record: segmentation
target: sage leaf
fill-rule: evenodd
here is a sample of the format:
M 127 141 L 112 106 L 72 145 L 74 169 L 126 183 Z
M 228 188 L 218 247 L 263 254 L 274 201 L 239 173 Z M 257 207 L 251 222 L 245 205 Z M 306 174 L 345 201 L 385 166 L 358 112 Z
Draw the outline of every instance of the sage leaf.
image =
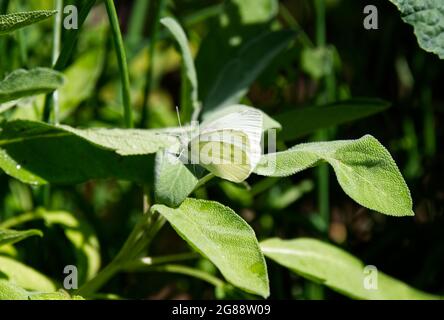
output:
M 2 123 L 0 135 L 0 167 L 9 175 L 29 184 L 64 183 L 79 183 L 94 179 L 114 178 L 142 183 L 143 184 L 152 181 L 154 156 L 148 156 L 173 143 L 177 143 L 176 139 L 168 134 L 153 130 L 121 129 L 91 129 L 81 130 L 66 126 L 55 126 L 44 123 L 24 120 L 18 120 Z
M 32 236 L 43 236 L 42 232 L 38 230 L 32 230 L 20 231 L 4 229 L 0 229 L 0 246 L 6 245 L 9 244 L 13 244 Z
M 4 274 L 7 278 L 7 280 L 13 282 L 19 286 L 25 289 L 33 291 L 48 292 L 52 292 L 57 290 L 53 282 L 44 275 L 32 268 L 20 262 L 10 258 L 4 256 L 0 256 L 0 273 Z
M 41 21 L 49 18 L 54 15 L 58 11 L 44 10 L 37 10 L 39 11 L 34 11 L 15 13 L 8 14 L 4 15 L 0 15 L 0 36 L 14 31 L 21 28 Z
M 83 300 L 83 298 L 79 296 L 72 296 L 67 292 L 62 290 L 55 292 L 44 293 L 28 291 L 19 286 L 13 282 L 2 279 L 0 279 L 0 300 Z
M 29 70 L 20 69 L 15 71 L 8 75 L 4 80 L 0 82 L 0 104 L 3 103 L 19 99 L 25 97 L 41 94 L 48 93 L 56 90 L 63 85 L 64 81 L 63 75 L 55 70 L 44 68 L 38 68 L 27 71 Z
M 217 202 L 187 198 L 177 209 L 170 208 L 164 205 L 154 205 L 151 210 L 158 212 L 166 218 L 183 239 L 200 252 L 216 265 L 223 275 L 231 284 L 249 292 L 265 297 L 269 296 L 269 285 L 266 265 L 253 230 L 242 218 L 229 208 Z
M 434 53 L 440 57 L 440 59 L 444 59 L 444 8 L 442 0 L 389 0 L 398 8 L 401 13 L 402 19 L 407 23 L 413 26 L 419 45 L 426 51 Z
M 387 150 L 373 136 L 367 135 L 357 140 L 349 140 L 300 144 L 286 151 L 264 155 L 255 170 L 257 174 L 265 176 L 282 177 L 294 174 L 316 165 L 324 161 L 328 162 L 333 168 L 339 183 L 346 194 L 363 206 L 388 215 L 399 216 L 409 216 L 414 215 L 412 208 L 412 201 L 409 190 L 396 164 Z
M 182 203 L 191 193 L 198 183 L 198 179 L 184 163 L 174 155 L 165 150 L 166 151 L 159 151 L 156 157 L 155 168 L 155 181 L 154 186 L 156 203 L 164 204 L 170 207 L 176 207 Z
M 26 290 L 11 282 L 0 278 L 0 300 L 28 300 L 29 296 L 28 292 Z
M 265 240 L 260 243 L 261 248 L 266 257 L 271 259 L 281 265 L 308 279 L 327 286 L 332 289 L 351 298 L 358 299 L 381 300 L 399 300 L 438 299 L 441 298 L 413 288 L 408 285 L 377 270 L 365 269 L 365 265 L 355 257 L 348 253 L 332 245 L 315 239 L 301 238 L 293 240 L 283 240 L 275 238 Z M 373 283 L 377 287 L 370 290 L 365 287 L 365 282 L 366 276 L 371 277 L 370 272 L 378 272 L 373 274 L 375 278 Z

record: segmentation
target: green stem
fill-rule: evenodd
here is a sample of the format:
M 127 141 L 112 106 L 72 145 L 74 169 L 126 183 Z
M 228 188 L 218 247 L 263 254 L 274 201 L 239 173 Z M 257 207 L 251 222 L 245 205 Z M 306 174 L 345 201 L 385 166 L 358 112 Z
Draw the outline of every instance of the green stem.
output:
M 17 36 L 19 49 L 20 57 L 20 62 L 22 66 L 22 67 L 26 67 L 27 65 L 28 58 L 27 51 L 26 39 L 23 28 L 17 31 Z
M 318 198 L 320 214 L 324 222 L 324 225 L 328 227 L 330 219 L 329 180 L 329 166 L 326 164 L 322 164 L 317 168 L 318 178 Z M 316 13 L 316 45 L 319 47 L 326 47 L 326 23 L 325 0 L 315 0 L 314 4 Z M 327 103 L 334 99 L 334 90 L 335 86 L 333 73 L 330 75 L 326 76 L 325 81 L 326 94 L 323 103 Z M 329 134 L 327 130 L 320 130 L 317 135 L 318 140 L 324 141 L 329 139 Z
M 175 262 L 190 260 L 199 258 L 201 256 L 195 252 L 189 252 L 191 253 L 186 253 L 170 255 L 157 257 L 146 257 L 131 261 L 130 261 L 123 266 L 124 271 L 136 271 L 142 269 L 146 267 L 150 267 L 156 265 L 165 264 Z
M 123 246 L 115 258 L 92 279 L 83 285 L 76 293 L 83 296 L 91 296 L 124 267 L 127 262 L 137 259 L 149 245 L 166 220 L 157 213 L 147 213 L 142 216 L 142 218 L 133 230 Z
M 54 20 L 53 46 L 52 55 L 52 60 L 53 66 L 56 62 L 60 54 L 61 41 L 63 13 L 63 0 L 54 0 L 55 2 L 57 13 L 56 17 Z M 53 93 L 53 120 L 54 124 L 59 124 L 59 101 L 58 90 Z
M 131 108 L 130 85 L 130 80 L 128 67 L 125 49 L 120 28 L 118 16 L 115 7 L 113 0 L 105 0 L 105 3 L 111 27 L 115 48 L 119 67 L 122 85 L 122 96 L 124 111 L 124 118 L 126 127 L 129 128 L 133 127 L 133 122 Z
M 154 82 L 154 59 L 156 50 L 156 44 L 158 39 L 159 23 L 160 17 L 165 5 L 165 0 L 155 0 L 153 4 L 154 8 L 154 13 L 153 20 L 151 24 L 150 32 L 149 36 L 150 40 L 148 56 L 148 70 L 146 75 L 146 79 L 143 98 L 142 111 L 140 123 L 140 128 L 145 128 L 148 116 L 148 107 L 149 97 L 152 91 Z
M 297 32 L 297 35 L 301 42 L 305 47 L 313 48 L 314 46 L 313 42 L 311 40 L 305 32 L 301 27 L 298 22 L 289 11 L 283 4 L 279 4 L 279 12 L 282 17 L 287 24 Z
M 149 266 L 148 267 L 144 266 L 139 271 L 161 272 L 165 272 L 181 274 L 190 276 L 207 282 L 216 287 L 221 287 L 225 286 L 225 282 L 214 276 L 210 274 L 187 266 L 171 264 L 166 265 L 158 266 L 153 267 Z
M 148 11 L 149 6 L 152 1 L 148 0 L 136 0 L 133 6 L 132 12 L 131 16 L 129 20 L 128 29 L 126 39 L 129 49 L 129 56 L 131 57 L 134 53 L 135 50 L 143 38 L 143 31 L 145 23 L 146 15 Z
M 96 0 L 86 0 L 79 13 L 78 22 L 78 28 L 69 30 L 66 33 L 66 37 L 63 43 L 63 46 L 55 64 L 53 65 L 53 69 L 60 71 L 66 68 L 67 65 L 71 56 L 82 27 L 90 11 L 95 4 Z M 53 97 L 52 93 L 45 96 L 44 108 L 42 118 L 44 122 L 49 122 L 53 101 Z
M 327 164 L 321 164 L 317 170 L 318 192 L 319 212 L 326 228 L 326 232 L 328 233 L 328 228 L 330 221 L 329 177 L 329 168 Z M 326 17 L 325 0 L 315 0 L 314 3 L 316 15 L 316 43 L 317 47 L 321 48 L 326 46 Z M 324 295 L 323 287 L 318 284 L 312 283 L 308 285 L 307 294 L 310 299 L 322 299 Z M 320 130 L 317 135 L 319 140 L 328 140 L 329 135 L 327 130 Z M 326 89 L 330 88 L 331 83 L 326 77 L 325 83 Z M 331 94 L 327 94 L 326 99 L 327 100 Z M 325 104 L 327 101 L 323 101 Z
M 210 173 L 208 174 L 199 180 L 193 191 L 193 192 L 197 190 L 203 186 L 208 182 L 214 178 L 215 176 L 214 174 Z
M 424 149 L 425 147 L 424 154 L 428 157 L 433 157 L 436 153 L 436 140 L 435 119 L 433 110 L 432 99 L 432 89 L 428 87 L 423 90 L 421 99 L 422 101 L 424 113 L 423 117 L 423 121 Z

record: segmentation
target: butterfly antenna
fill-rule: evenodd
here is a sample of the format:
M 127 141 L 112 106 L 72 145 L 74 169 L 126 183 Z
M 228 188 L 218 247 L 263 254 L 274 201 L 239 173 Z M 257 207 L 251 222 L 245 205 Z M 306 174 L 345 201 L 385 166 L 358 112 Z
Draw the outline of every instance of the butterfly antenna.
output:
M 182 129 L 182 128 L 180 117 L 179 108 L 180 107 L 176 106 L 176 112 L 180 128 Z

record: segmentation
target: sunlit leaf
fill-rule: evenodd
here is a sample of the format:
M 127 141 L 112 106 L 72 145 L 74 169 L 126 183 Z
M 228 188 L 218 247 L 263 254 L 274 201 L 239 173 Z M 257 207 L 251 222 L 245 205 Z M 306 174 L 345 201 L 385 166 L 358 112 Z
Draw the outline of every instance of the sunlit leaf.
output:
M 179 205 L 187 198 L 197 185 L 198 180 L 191 170 L 174 155 L 171 154 L 166 151 L 159 151 L 159 152 L 156 158 L 155 171 L 155 181 L 154 188 L 156 200 L 156 203 L 163 204 L 171 207 L 175 207 Z
M 261 248 L 265 256 L 286 267 L 306 278 L 325 285 L 338 292 L 355 299 L 383 300 L 401 300 L 436 299 L 443 298 L 425 293 L 411 287 L 406 284 L 375 269 L 365 269 L 365 265 L 355 257 L 344 251 L 332 245 L 313 239 L 300 238 L 293 240 L 283 240 L 275 238 L 266 240 L 260 243 Z M 370 288 L 365 286 L 373 286 Z M 369 279 L 366 283 L 366 278 Z
M 51 69 L 43 68 L 38 68 L 27 71 L 21 69 L 13 72 L 7 76 L 4 80 L 0 82 L 0 103 L 3 103 L 25 97 L 52 92 L 62 86 L 63 82 L 63 75 L 60 73 Z
M 13 244 L 32 236 L 43 236 L 42 232 L 38 230 L 34 230 L 18 231 L 14 230 L 0 229 L 0 246 L 6 245 L 9 244 Z
M 396 5 L 400 12 L 403 20 L 414 27 L 414 31 L 420 46 L 425 50 L 437 54 L 442 59 L 444 59 L 444 13 L 442 0 L 389 0 Z
M 19 286 L 25 289 L 33 291 L 52 292 L 56 290 L 54 283 L 44 275 L 32 268 L 27 266 L 20 262 L 4 256 L 0 256 L 0 273 L 4 274 L 9 281 L 13 282 Z
M 256 168 L 255 172 L 261 175 L 279 177 L 288 176 L 317 165 L 322 162 L 328 162 L 333 168 L 339 183 L 344 191 L 353 199 L 363 206 L 382 213 L 395 216 L 407 216 L 414 215 L 412 208 L 412 201 L 409 190 L 400 172 L 390 154 L 374 137 L 367 135 L 357 140 L 349 140 L 300 144 L 286 151 L 264 155 L 260 163 Z
M 56 13 L 56 11 L 42 10 L 37 11 L 23 12 L 17 13 L 13 13 L 4 15 L 0 15 L 0 35 L 6 34 L 14 31 L 21 28 L 41 21 L 51 17 Z
M 144 183 L 151 180 L 153 175 L 153 157 L 149 155 L 176 142 L 176 139 L 167 134 L 149 130 L 99 129 L 89 129 L 81 130 L 66 126 L 54 126 L 39 122 L 18 120 L 3 123 L 1 127 L 3 129 L 0 133 L 0 167 L 8 174 L 26 183 L 34 184 L 57 183 L 77 183 L 100 178 L 114 178 Z
M 19 286 L 13 282 L 2 279 L 0 279 L 0 300 L 83 300 L 83 298 L 79 296 L 71 296 L 65 291 L 59 290 L 61 291 L 55 292 L 45 293 L 28 291 Z
M 229 208 L 217 202 L 193 199 L 188 198 L 176 210 L 163 205 L 156 205 L 151 209 L 162 214 L 185 240 L 215 264 L 227 280 L 234 285 L 249 292 L 265 297 L 269 296 L 269 285 L 266 265 L 258 244 L 253 230 L 242 218 Z

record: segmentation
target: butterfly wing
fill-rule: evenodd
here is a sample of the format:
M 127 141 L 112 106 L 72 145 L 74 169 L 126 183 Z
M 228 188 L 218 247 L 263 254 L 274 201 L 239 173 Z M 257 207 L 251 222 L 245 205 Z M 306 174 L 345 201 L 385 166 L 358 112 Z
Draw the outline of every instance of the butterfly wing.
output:
M 190 150 L 192 157 L 197 158 L 199 164 L 217 176 L 235 182 L 240 182 L 245 180 L 251 173 L 259 161 L 261 154 L 261 140 L 263 116 L 261 112 L 257 110 L 245 110 L 247 111 L 235 112 L 208 123 L 204 122 L 201 126 L 200 134 L 190 141 Z

